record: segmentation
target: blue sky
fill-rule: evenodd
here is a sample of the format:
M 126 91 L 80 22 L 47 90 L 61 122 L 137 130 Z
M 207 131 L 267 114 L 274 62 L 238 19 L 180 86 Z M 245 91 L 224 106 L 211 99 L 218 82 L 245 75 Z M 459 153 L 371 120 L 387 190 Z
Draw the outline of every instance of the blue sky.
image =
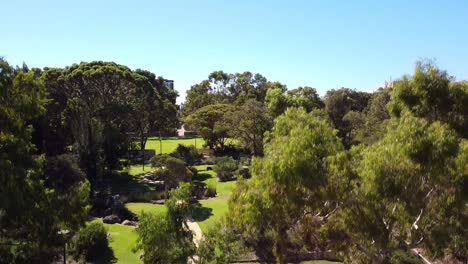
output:
M 149 70 L 175 81 L 175 86 L 183 99 L 187 88 L 204 79 L 214 70 L 233 72 L 249 71 L 262 74 L 270 80 L 284 82 L 290 89 L 306 85 L 314 87 L 323 95 L 327 89 L 345 87 L 370 91 L 382 85 L 387 78 L 397 78 L 406 73 L 411 73 L 416 60 L 423 58 L 435 59 L 438 65 L 459 79 L 468 79 L 468 1 L 402 1 L 365 1 L 331 0 L 277 1 L 255 0 L 219 1 L 214 0 L 120 1 L 25 1 L 3 0 L 0 4 L 1 21 L 0 30 L 0 54 L 13 64 L 25 62 L 32 67 L 62 67 L 82 61 L 102 60 L 111 61 L 126 65 L 133 69 L 140 68 Z

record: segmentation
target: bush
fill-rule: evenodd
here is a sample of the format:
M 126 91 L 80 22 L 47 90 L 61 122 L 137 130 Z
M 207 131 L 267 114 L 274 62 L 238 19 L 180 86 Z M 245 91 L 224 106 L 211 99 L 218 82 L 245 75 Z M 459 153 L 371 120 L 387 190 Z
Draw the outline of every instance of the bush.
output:
M 193 166 L 201 163 L 201 155 L 199 154 L 197 149 L 193 146 L 187 146 L 180 144 L 179 144 L 175 152 L 172 153 L 171 156 L 175 157 L 182 160 L 189 166 Z
M 217 192 L 216 191 L 216 185 L 214 183 L 210 183 L 206 186 L 207 188 L 205 192 L 205 197 L 216 197 Z
M 238 168 L 237 162 L 231 157 L 222 157 L 216 158 L 214 169 L 215 172 L 217 176 L 220 181 L 227 181 L 233 179 L 234 177 L 235 172 Z
M 250 171 L 249 167 L 251 162 L 250 159 L 246 158 L 241 158 L 240 162 L 239 160 L 239 165 L 238 172 L 237 174 L 241 176 L 245 179 L 247 179 L 251 177 Z
M 109 250 L 108 244 L 107 233 L 102 223 L 94 222 L 80 230 L 73 238 L 71 245 L 72 256 L 76 259 L 83 257 L 88 261 L 94 260 L 96 258 L 103 255 L 103 253 Z

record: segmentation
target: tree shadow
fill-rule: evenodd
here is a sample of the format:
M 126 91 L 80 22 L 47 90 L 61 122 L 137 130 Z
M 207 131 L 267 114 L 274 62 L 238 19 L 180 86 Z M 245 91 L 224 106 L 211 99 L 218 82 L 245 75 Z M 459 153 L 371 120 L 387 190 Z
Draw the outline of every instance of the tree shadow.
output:
M 147 184 L 142 183 L 138 182 L 138 177 L 135 177 L 125 172 L 120 172 L 118 173 L 113 173 L 112 175 L 108 175 L 106 181 L 107 179 L 106 185 L 109 189 L 112 194 L 122 194 L 136 192 L 144 192 L 153 191 L 154 189 L 153 187 Z
M 102 255 L 101 255 L 93 261 L 90 263 L 97 264 L 106 264 L 117 263 L 117 260 L 112 249 L 109 247 L 107 247 L 102 253 Z
M 214 177 L 214 176 L 207 173 L 199 173 L 191 179 L 194 181 L 199 181 L 201 182 Z
M 214 210 L 211 208 L 204 207 L 199 203 L 197 203 L 192 205 L 192 217 L 195 222 L 203 221 L 207 219 L 213 215 L 212 211 Z

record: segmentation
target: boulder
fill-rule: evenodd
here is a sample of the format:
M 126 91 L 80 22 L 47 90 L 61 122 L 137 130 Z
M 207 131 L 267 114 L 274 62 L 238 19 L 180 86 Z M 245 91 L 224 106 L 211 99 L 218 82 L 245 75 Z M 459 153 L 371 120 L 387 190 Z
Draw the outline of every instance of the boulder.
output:
M 107 216 L 112 215 L 113 211 L 112 208 L 106 208 L 103 213 L 104 216 Z
M 130 226 L 136 226 L 139 224 L 135 221 L 127 220 L 125 220 L 120 224 Z
M 111 224 L 120 223 L 121 221 L 121 219 L 116 215 L 110 215 L 105 217 L 104 216 L 103 221 L 104 223 Z
M 165 200 L 163 199 L 159 200 L 151 200 L 150 202 L 153 204 L 158 204 L 162 205 L 165 204 Z

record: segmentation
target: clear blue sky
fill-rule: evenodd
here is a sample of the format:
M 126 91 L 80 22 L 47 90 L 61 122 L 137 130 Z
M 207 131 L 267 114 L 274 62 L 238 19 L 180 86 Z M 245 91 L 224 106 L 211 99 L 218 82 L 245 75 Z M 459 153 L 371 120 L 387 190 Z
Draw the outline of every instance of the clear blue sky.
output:
M 124 64 L 133 69 L 142 68 L 176 81 L 175 85 L 182 99 L 190 86 L 206 78 L 210 72 L 220 69 L 229 72 L 251 71 L 261 73 L 270 80 L 284 82 L 290 89 L 302 85 L 314 86 L 323 95 L 326 90 L 343 86 L 368 91 L 383 85 L 384 81 L 390 77 L 396 78 L 412 71 L 415 60 L 422 58 L 436 59 L 437 64 L 459 79 L 468 79 L 468 0 L 454 1 L 407 0 L 387 1 L 314 0 L 294 1 L 241 0 L 223 1 L 217 0 L 111 1 L 47 1 L 3 0 L 0 4 L 1 23 L 0 28 L 0 56 L 4 56 L 10 63 L 21 65 L 23 61 L 33 67 L 55 66 L 61 67 L 82 61 L 103 60 Z

